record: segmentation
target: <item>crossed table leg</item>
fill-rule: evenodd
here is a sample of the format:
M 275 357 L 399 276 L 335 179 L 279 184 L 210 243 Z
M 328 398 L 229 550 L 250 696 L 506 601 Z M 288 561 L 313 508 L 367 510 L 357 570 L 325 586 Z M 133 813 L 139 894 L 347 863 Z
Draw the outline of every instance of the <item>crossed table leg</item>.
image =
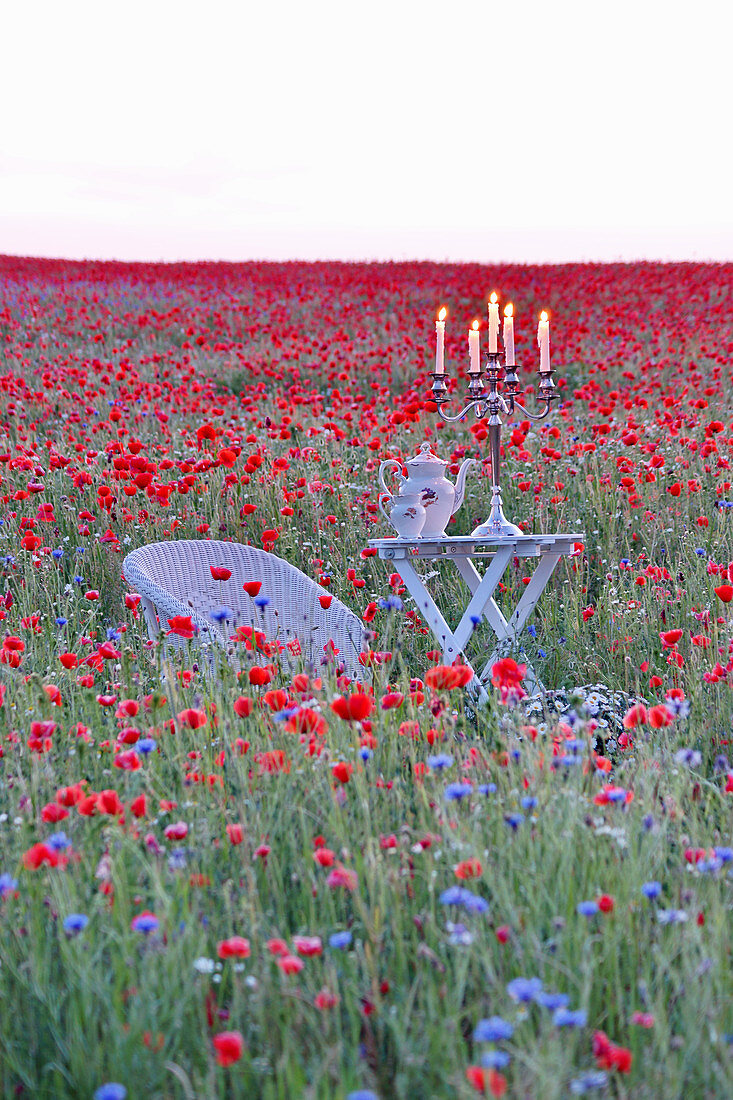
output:
M 514 611 L 507 620 L 494 599 L 494 593 L 511 560 L 518 552 L 517 541 L 492 543 L 493 555 L 482 578 L 469 555 L 479 548 L 474 544 L 461 546 L 462 539 L 444 539 L 423 548 L 413 543 L 417 551 L 412 560 L 407 555 L 407 547 L 397 547 L 394 540 L 373 540 L 383 558 L 395 560 L 400 576 L 441 647 L 445 663 L 453 663 L 465 649 L 474 632 L 483 619 L 487 622 L 495 635 L 497 643 L 484 667 L 478 675 L 471 665 L 475 677 L 470 686 L 475 695 L 482 701 L 489 697 L 485 686 L 494 663 L 516 643 L 529 616 L 535 608 L 561 557 L 570 553 L 570 540 L 580 536 L 570 536 L 537 538 L 524 537 L 527 543 L 521 556 L 540 556 L 540 560 Z M 451 629 L 413 565 L 415 560 L 452 560 L 472 596 L 455 629 Z M 542 689 L 542 683 L 528 663 L 524 681 L 530 692 Z

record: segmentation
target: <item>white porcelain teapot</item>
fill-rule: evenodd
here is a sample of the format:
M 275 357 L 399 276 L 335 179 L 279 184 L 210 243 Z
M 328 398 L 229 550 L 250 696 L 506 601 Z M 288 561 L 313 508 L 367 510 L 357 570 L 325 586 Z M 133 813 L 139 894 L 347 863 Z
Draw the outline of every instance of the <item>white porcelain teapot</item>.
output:
M 402 463 L 395 459 L 389 459 L 382 462 L 379 471 L 379 480 L 388 498 L 395 498 L 395 494 L 391 492 L 384 479 L 385 471 L 392 466 L 396 468 L 400 485 L 398 499 L 416 493 L 426 512 L 426 518 L 419 535 L 423 538 L 435 538 L 443 535 L 449 519 L 460 507 L 464 498 L 466 473 L 475 460 L 467 459 L 461 464 L 456 484 L 451 483 L 444 475 L 449 464 L 430 452 L 430 443 L 424 442 L 418 454 L 404 463 L 408 473 L 407 479 L 402 474 Z

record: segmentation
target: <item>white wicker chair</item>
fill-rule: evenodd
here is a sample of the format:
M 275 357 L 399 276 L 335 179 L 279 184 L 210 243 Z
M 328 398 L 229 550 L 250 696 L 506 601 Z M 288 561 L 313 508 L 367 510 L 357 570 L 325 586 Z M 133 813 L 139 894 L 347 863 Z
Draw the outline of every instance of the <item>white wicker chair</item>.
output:
M 235 666 L 243 643 L 230 641 L 237 628 L 246 625 L 264 632 L 268 641 L 291 642 L 298 638 L 303 659 L 317 667 L 322 663 L 330 640 L 339 651 L 336 660 L 350 678 L 363 680 L 366 674 L 357 657 L 365 647 L 363 622 L 334 596 L 327 610 L 318 601 L 327 592 L 297 568 L 269 553 L 247 545 L 221 541 L 183 540 L 146 545 L 131 552 L 122 563 L 125 580 L 141 597 L 150 639 L 155 639 L 173 616 L 189 616 L 198 629 L 198 638 L 215 662 L 217 646 L 223 648 Z M 243 590 L 243 584 L 261 580 L 260 596 L 270 601 L 261 607 Z M 210 566 L 223 566 L 232 572 L 226 582 L 213 579 Z M 212 620 L 209 613 L 225 607 L 232 612 L 222 623 Z M 286 650 L 282 658 L 289 664 L 295 663 L 291 650 Z M 175 646 L 183 643 L 173 634 L 167 640 Z

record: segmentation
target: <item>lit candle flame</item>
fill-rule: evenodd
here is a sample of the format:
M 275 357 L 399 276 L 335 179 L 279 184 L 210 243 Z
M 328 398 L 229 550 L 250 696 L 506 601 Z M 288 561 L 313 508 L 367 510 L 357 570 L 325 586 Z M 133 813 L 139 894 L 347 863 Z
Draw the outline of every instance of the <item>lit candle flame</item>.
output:
M 496 292 L 492 292 L 491 296 L 490 297 L 490 301 L 493 305 L 494 304 L 498 301 L 498 296 Z
M 547 322 L 548 318 L 548 315 L 546 311 L 542 311 L 540 316 L 540 320 L 543 322 Z
M 504 310 L 504 316 L 507 318 L 511 318 L 513 315 L 513 304 L 509 303 Z
M 444 306 L 439 310 L 438 319 L 440 322 L 444 321 L 447 315 L 447 310 Z
M 474 331 L 478 331 L 479 327 L 479 322 L 478 320 L 474 320 L 472 324 L 472 327 Z

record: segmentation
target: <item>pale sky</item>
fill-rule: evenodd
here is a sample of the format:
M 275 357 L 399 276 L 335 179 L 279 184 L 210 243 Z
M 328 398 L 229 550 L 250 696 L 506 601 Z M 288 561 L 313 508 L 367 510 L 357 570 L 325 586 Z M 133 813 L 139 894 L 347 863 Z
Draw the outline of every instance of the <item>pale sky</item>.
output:
M 421 259 L 528 262 L 649 258 L 733 260 L 732 3 L 658 0 L 520 0 L 514 5 L 487 0 L 342 2 L 134 0 L 114 6 L 99 1 L 40 2 L 3 11 L 0 149 L 0 253 L 118 259 Z

